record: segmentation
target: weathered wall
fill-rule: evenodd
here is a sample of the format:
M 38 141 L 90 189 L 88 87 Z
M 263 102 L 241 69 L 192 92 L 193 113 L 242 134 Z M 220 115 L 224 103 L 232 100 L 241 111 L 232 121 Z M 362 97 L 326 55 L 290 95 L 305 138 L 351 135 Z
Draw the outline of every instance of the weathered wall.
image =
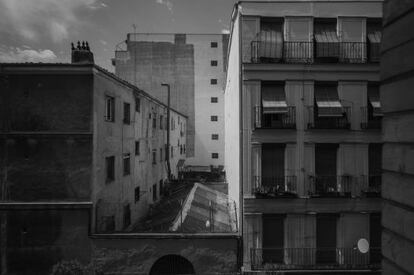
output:
M 200 237 L 165 237 L 160 236 L 153 238 L 146 238 L 142 236 L 138 238 L 98 239 L 93 239 L 94 253 L 95 260 L 102 265 L 105 271 L 112 274 L 149 274 L 151 268 L 156 261 L 163 256 L 168 255 L 179 255 L 191 262 L 195 270 L 196 274 L 227 274 L 237 272 L 237 250 L 238 240 L 234 237 L 227 237 L 223 238 L 210 236 L 206 238 Z
M 383 269 L 383 274 L 414 274 L 414 264 L 412 260 L 414 253 L 414 205 L 413 201 L 414 191 L 413 179 L 414 173 L 414 132 L 413 128 L 414 118 L 413 112 L 414 104 L 412 86 L 414 82 L 413 71 L 414 67 L 413 40 L 414 36 L 412 31 L 407 31 L 414 25 L 414 1 L 384 1 L 384 26 L 381 62 L 381 76 L 382 84 L 380 93 L 384 111 L 383 130 L 384 145 L 383 150 L 383 172 L 382 193 L 384 204 L 382 219 L 383 231 L 382 237 Z

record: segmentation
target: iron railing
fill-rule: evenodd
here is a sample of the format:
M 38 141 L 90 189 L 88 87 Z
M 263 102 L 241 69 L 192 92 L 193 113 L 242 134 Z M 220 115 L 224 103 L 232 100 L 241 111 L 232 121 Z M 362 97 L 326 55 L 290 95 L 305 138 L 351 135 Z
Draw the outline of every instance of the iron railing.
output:
M 317 114 L 316 107 L 311 106 L 307 106 L 308 112 L 308 129 L 349 129 L 350 127 L 349 119 L 351 118 L 351 107 L 347 106 L 348 107 L 342 107 L 342 116 L 338 117 L 337 116 L 327 117 L 319 117 Z
M 263 114 L 263 108 L 260 106 L 255 106 L 254 109 L 255 124 L 255 128 L 262 128 L 285 129 L 296 129 L 296 110 L 295 106 L 287 106 L 287 113 L 273 114 Z
M 366 43 L 364 42 L 339 42 L 340 56 L 339 62 L 344 63 L 365 63 L 367 62 L 366 51 Z
M 253 193 L 258 197 L 285 197 L 296 196 L 297 193 L 296 176 L 291 176 L 269 177 L 253 176 Z
M 381 193 L 382 177 L 381 175 L 363 175 L 365 176 L 361 176 L 362 186 L 362 191 L 365 192 L 366 196 L 373 197 L 379 197 Z
M 309 181 L 308 192 L 310 196 L 329 197 L 349 197 L 353 195 L 351 194 L 356 194 L 357 190 L 357 182 L 356 177 L 348 175 L 343 175 L 339 176 L 335 175 L 318 175 L 316 176 L 309 176 Z
M 311 42 L 305 41 L 302 41 L 298 42 L 284 42 L 283 60 L 287 62 L 296 63 L 309 63 L 313 62 L 313 43 Z
M 361 128 L 364 129 L 381 129 L 382 121 L 382 117 L 380 116 L 373 117 L 372 112 L 370 115 L 369 108 L 365 106 L 363 107 L 361 107 Z
M 381 253 L 379 248 L 370 248 L 367 253 L 360 252 L 356 247 L 350 248 L 326 247 L 328 248 L 255 248 L 250 251 L 252 270 L 284 270 L 307 269 L 321 270 L 325 269 L 376 269 L 380 268 L 381 257 L 377 257 Z

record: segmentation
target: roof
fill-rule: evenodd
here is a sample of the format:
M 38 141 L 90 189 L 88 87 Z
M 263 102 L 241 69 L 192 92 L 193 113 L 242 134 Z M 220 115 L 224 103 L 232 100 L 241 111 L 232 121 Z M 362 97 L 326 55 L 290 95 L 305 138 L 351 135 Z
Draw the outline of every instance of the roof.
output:
M 34 73 L 35 71 L 45 73 L 52 71 L 57 74 L 76 73 L 92 73 L 96 70 L 110 77 L 121 84 L 133 90 L 133 92 L 141 95 L 158 104 L 168 108 L 168 106 L 151 95 L 145 91 L 125 80 L 117 76 L 113 73 L 95 64 L 87 63 L 57 63 L 27 62 L 25 63 L 0 63 L 0 73 L 5 72 L 14 74 L 22 72 L 27 73 Z M 188 116 L 170 107 L 170 110 L 188 119 Z M 17 69 L 13 69 L 14 66 Z

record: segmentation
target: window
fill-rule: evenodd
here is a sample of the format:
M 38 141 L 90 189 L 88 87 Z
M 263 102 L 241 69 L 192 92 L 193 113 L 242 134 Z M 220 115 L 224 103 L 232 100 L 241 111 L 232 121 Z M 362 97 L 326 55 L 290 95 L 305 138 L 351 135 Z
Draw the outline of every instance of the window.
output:
M 159 121 L 160 129 L 163 129 L 163 115 L 160 115 Z
M 316 218 L 316 248 L 317 246 L 316 255 L 316 263 L 329 264 L 336 263 L 336 259 L 337 231 L 337 216 L 330 214 L 318 214 Z
M 339 58 L 339 40 L 337 36 L 337 23 L 335 18 L 320 18 L 314 20 L 314 35 L 316 44 L 315 45 L 316 48 L 315 55 L 316 58 L 325 59 L 328 61 L 334 58 Z
M 285 191 L 285 151 L 286 145 L 282 143 L 262 143 L 261 161 L 262 159 L 261 168 L 261 184 L 265 192 L 272 190 Z
M 156 164 L 156 149 L 153 149 L 152 152 L 152 164 Z
M 134 191 L 135 203 L 139 201 L 140 199 L 140 187 L 138 187 L 140 186 L 136 187 Z
M 130 154 L 128 153 L 126 154 L 124 154 L 123 159 L 123 172 L 124 176 L 130 174 Z
M 211 136 L 212 140 L 218 140 L 219 139 L 219 135 L 217 134 L 212 134 Z
M 139 156 L 140 154 L 140 141 L 135 141 L 135 155 Z
M 265 248 L 263 251 L 263 263 L 283 263 L 284 253 L 283 249 L 273 249 L 276 248 L 284 248 L 284 238 L 285 234 L 284 229 L 284 215 L 263 215 L 262 219 L 263 229 L 262 247 Z M 267 248 L 273 248 L 271 249 L 266 249 Z
M 170 129 L 173 130 L 175 129 L 175 123 L 173 122 L 175 122 L 173 118 L 171 118 L 171 125 Z
M 128 204 L 124 206 L 124 228 L 128 227 L 131 223 L 131 214 L 130 205 Z
M 123 120 L 124 124 L 130 124 L 130 104 L 128 103 L 124 103 L 124 118 Z
M 156 127 L 157 117 L 156 119 L 156 114 L 154 111 L 152 119 L 152 124 L 154 130 Z
M 115 118 L 115 101 L 114 97 L 106 96 L 105 101 L 105 120 L 110 122 L 114 122 Z
M 218 103 L 218 97 L 211 97 L 211 103 Z
M 164 161 L 163 160 L 163 152 L 161 147 L 160 149 L 160 162 Z
M 289 121 L 287 118 L 288 114 L 288 109 L 283 82 L 263 82 L 261 90 L 262 108 L 262 116 L 261 127 L 268 128 L 280 128 L 284 127 L 284 123 Z M 256 117 L 261 117 L 259 113 Z M 261 122 L 259 120 L 257 124 Z
M 114 156 L 110 156 L 105 158 L 106 168 L 106 182 L 109 182 L 114 180 L 115 178 L 115 158 Z
M 217 153 L 212 153 L 212 159 L 218 159 L 219 158 L 219 154 Z
M 283 48 L 283 18 L 276 18 L 262 17 L 260 24 L 260 32 L 257 38 L 260 43 L 252 45 L 252 49 L 257 50 L 255 53 L 259 59 L 265 62 L 273 60 L 277 60 L 282 58 Z M 287 46 L 286 50 L 288 50 L 290 45 L 287 42 L 286 46 Z
M 215 121 L 214 122 L 218 121 L 218 116 L 211 116 L 211 121 Z
M 135 108 L 136 112 L 140 112 L 140 109 L 141 101 L 139 97 L 135 97 Z
M 152 192 L 153 190 L 153 201 L 156 201 L 157 199 L 157 184 L 154 184 L 152 190 L 153 188 Z
M 211 60 L 211 66 L 217 66 L 218 65 L 218 61 L 216 60 Z
M 211 48 L 217 48 L 218 47 L 218 43 L 216 42 L 211 42 Z
M 217 83 L 217 79 L 210 79 L 210 84 L 212 85 L 216 85 Z
M 291 19 L 288 25 L 288 41 L 309 41 L 309 35 L 310 31 L 309 20 L 307 19 Z

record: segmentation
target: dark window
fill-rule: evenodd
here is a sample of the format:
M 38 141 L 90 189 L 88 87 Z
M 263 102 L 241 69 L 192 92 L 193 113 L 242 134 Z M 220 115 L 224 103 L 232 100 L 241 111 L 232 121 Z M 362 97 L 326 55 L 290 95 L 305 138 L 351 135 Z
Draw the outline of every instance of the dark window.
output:
M 152 152 L 152 164 L 156 164 L 156 149 L 153 149 Z
M 156 119 L 156 114 L 154 111 L 152 119 L 152 124 L 154 130 L 156 127 L 157 117 Z
M 135 141 L 135 155 L 139 156 L 140 154 L 140 141 Z
M 157 184 L 154 184 L 152 190 L 153 188 L 152 192 L 153 190 L 153 201 L 156 201 L 157 199 Z
M 263 263 L 282 263 L 284 255 L 284 216 L 280 215 L 264 215 L 262 220 L 263 224 L 263 236 L 262 240 L 263 254 Z
M 124 103 L 124 118 L 123 120 L 124 124 L 130 124 L 130 104 L 128 103 Z
M 316 245 L 317 249 L 316 254 L 316 262 L 324 264 L 331 264 L 336 263 L 336 247 L 337 239 L 336 241 L 337 235 L 336 237 L 337 229 L 337 215 L 319 214 L 317 215 L 316 230 Z
M 373 18 L 371 19 L 367 19 L 367 23 L 366 30 L 367 34 L 368 50 L 368 57 L 369 61 L 374 62 L 379 62 L 380 56 L 381 33 L 382 31 L 382 23 L 380 18 Z
M 212 134 L 211 136 L 212 140 L 218 140 L 219 139 L 219 135 L 217 134 Z
M 160 129 L 163 129 L 163 115 L 160 115 L 159 123 L 160 127 Z
M 218 103 L 218 97 L 211 97 L 211 103 Z
M 105 120 L 107 121 L 114 122 L 115 118 L 115 101 L 114 97 L 106 96 L 105 101 Z
M 163 151 L 161 147 L 160 149 L 160 162 L 164 161 L 163 160 Z
M 321 195 L 325 195 L 335 193 L 338 191 L 337 180 L 337 156 L 338 144 L 315 144 L 315 175 L 316 177 L 314 182 L 315 186 L 313 188 L 317 194 Z M 344 185 L 343 188 L 343 192 L 348 187 Z
M 370 262 L 373 264 L 377 263 L 381 263 L 381 244 L 382 246 L 381 235 L 382 228 L 381 221 L 381 214 L 379 213 L 372 213 L 374 214 L 370 214 Z
M 160 198 L 162 196 L 164 191 L 164 187 L 163 180 L 160 180 L 159 182 L 159 186 Z
M 134 192 L 135 198 L 135 202 L 138 202 L 140 199 L 140 188 L 139 186 L 135 188 Z
M 218 159 L 219 158 L 219 154 L 217 153 L 212 153 L 212 159 Z
M 211 60 L 211 66 L 217 66 L 218 65 L 218 61 L 216 60 Z
M 314 26 L 315 48 L 315 57 L 322 61 L 332 62 L 336 62 L 339 56 L 340 51 L 339 44 L 339 40 L 337 36 L 337 23 L 335 18 L 319 18 L 314 20 Z
M 109 182 L 114 180 L 115 178 L 115 158 L 114 156 L 110 156 L 105 158 L 106 166 L 106 181 Z
M 216 42 L 211 42 L 211 48 L 217 48 L 218 47 L 218 43 Z
M 123 174 L 125 175 L 129 175 L 130 173 L 130 154 L 128 153 L 129 154 L 124 154 L 123 157 Z
M 135 97 L 135 108 L 136 112 L 140 112 L 140 109 L 141 101 L 139 97 Z
M 261 182 L 262 186 L 266 189 L 273 190 L 285 190 L 285 181 L 284 177 L 285 171 L 285 144 L 270 144 L 264 143 L 262 146 L 262 156 L 261 175 L 262 177 Z
M 375 143 L 371 143 L 370 145 L 369 143 L 368 160 L 368 167 L 369 171 L 368 182 L 368 191 L 376 194 L 380 194 L 381 187 L 382 161 L 382 144 Z
M 131 223 L 131 214 L 130 205 L 128 204 L 124 206 L 124 228 L 129 226 Z
M 211 116 L 211 121 L 218 121 L 218 116 Z
M 217 79 L 210 79 L 210 84 L 212 85 L 216 85 L 217 83 Z

